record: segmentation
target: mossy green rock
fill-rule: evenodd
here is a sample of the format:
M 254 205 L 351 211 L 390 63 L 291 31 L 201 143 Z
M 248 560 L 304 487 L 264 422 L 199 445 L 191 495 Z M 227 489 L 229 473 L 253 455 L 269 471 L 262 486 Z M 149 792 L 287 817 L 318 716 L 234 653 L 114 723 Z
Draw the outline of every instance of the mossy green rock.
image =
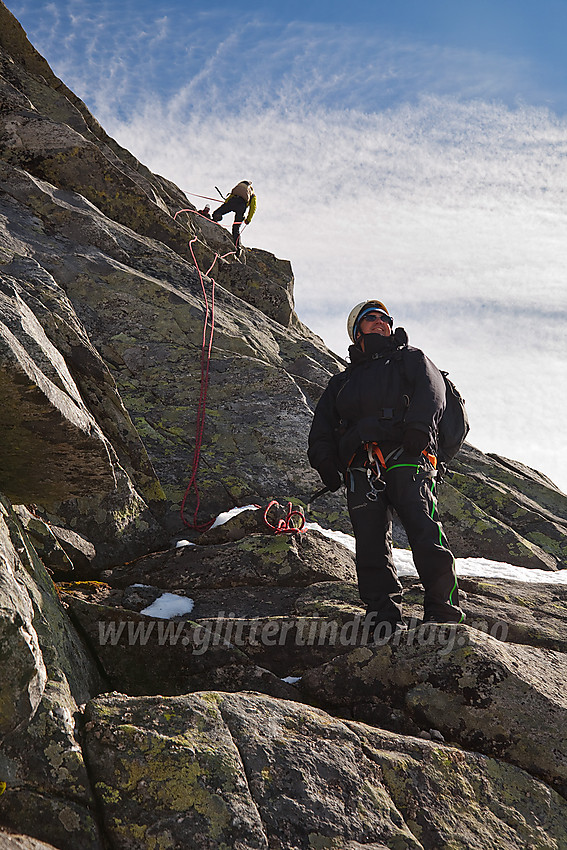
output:
M 567 497 L 545 476 L 521 463 L 491 454 L 485 455 L 467 443 L 451 465 L 455 474 L 438 489 L 444 525 L 454 548 L 460 557 L 482 556 L 523 566 L 544 569 L 559 569 L 567 567 Z
M 85 728 L 86 746 L 106 830 L 116 848 L 198 847 L 218 850 L 262 848 L 285 850 L 388 848 L 395 850 L 513 850 L 520 846 L 560 850 L 566 840 L 567 803 L 559 795 L 518 768 L 489 757 L 430 742 L 406 738 L 354 722 L 338 720 L 317 709 L 256 694 L 225 694 L 206 692 L 177 698 L 131 698 L 110 694 L 92 701 L 87 707 Z
M 302 534 L 254 534 L 233 542 L 204 546 L 185 546 L 146 556 L 123 567 L 116 567 L 108 576 L 113 586 L 122 587 L 136 583 L 148 583 L 165 588 L 185 588 L 188 595 L 201 588 L 213 588 L 247 586 L 300 586 L 326 580 L 355 580 L 354 558 L 349 550 L 332 542 L 317 530 Z

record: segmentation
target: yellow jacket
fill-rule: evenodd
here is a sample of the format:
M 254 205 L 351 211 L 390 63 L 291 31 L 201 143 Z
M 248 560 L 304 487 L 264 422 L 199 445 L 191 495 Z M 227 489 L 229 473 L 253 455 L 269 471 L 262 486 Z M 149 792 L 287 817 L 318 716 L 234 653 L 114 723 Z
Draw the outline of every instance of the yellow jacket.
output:
M 249 224 L 256 210 L 256 195 L 252 193 L 249 204 L 248 214 L 245 220 L 245 224 Z
M 231 190 L 229 197 L 236 196 L 241 198 L 246 201 L 246 203 L 248 210 L 248 214 L 245 220 L 245 224 L 249 224 L 256 210 L 256 197 L 252 185 L 249 181 L 242 181 Z

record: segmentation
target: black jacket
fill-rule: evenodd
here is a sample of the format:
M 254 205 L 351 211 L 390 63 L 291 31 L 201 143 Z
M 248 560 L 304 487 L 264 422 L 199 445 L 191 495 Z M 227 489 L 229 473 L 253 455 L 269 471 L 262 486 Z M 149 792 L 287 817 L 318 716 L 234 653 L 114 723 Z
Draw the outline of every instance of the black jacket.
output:
M 435 451 L 437 440 L 437 427 L 445 407 L 445 387 L 442 375 L 437 368 L 421 350 L 408 345 L 408 338 L 404 328 L 397 328 L 393 335 L 386 337 L 376 334 L 366 335 L 365 354 L 355 344 L 349 348 L 351 362 L 345 371 L 332 377 L 317 405 L 309 437 L 308 458 L 315 470 L 328 461 L 334 462 L 336 468 L 344 472 L 357 449 L 365 442 L 376 442 L 387 451 L 401 445 L 406 428 L 418 429 L 428 434 L 430 448 Z

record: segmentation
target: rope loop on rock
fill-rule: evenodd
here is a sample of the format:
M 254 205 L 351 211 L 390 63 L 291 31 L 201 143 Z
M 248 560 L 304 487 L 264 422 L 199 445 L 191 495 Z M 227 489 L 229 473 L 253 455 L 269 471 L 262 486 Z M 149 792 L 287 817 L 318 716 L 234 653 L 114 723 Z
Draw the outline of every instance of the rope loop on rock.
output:
M 292 534 L 301 533 L 305 530 L 306 519 L 303 510 L 300 506 L 295 506 L 289 501 L 285 509 L 276 500 L 272 500 L 265 509 L 264 514 L 264 519 L 265 523 L 275 534 L 292 533 Z M 275 525 L 269 522 L 268 517 L 268 513 L 273 506 L 277 506 L 286 512 L 285 517 L 279 519 Z

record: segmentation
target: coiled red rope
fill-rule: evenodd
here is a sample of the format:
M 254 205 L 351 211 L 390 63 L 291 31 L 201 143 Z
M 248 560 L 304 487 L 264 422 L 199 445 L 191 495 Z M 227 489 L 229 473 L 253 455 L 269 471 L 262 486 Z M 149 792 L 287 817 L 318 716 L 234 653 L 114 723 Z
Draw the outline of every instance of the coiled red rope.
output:
M 301 533 L 304 529 L 306 521 L 303 511 L 300 507 L 294 507 L 290 501 L 287 505 L 287 512 L 285 517 L 278 520 L 275 525 L 269 522 L 268 517 L 268 513 L 271 507 L 275 505 L 281 508 L 281 506 L 276 500 L 272 500 L 265 509 L 264 516 L 265 524 L 277 534 L 288 533 Z

